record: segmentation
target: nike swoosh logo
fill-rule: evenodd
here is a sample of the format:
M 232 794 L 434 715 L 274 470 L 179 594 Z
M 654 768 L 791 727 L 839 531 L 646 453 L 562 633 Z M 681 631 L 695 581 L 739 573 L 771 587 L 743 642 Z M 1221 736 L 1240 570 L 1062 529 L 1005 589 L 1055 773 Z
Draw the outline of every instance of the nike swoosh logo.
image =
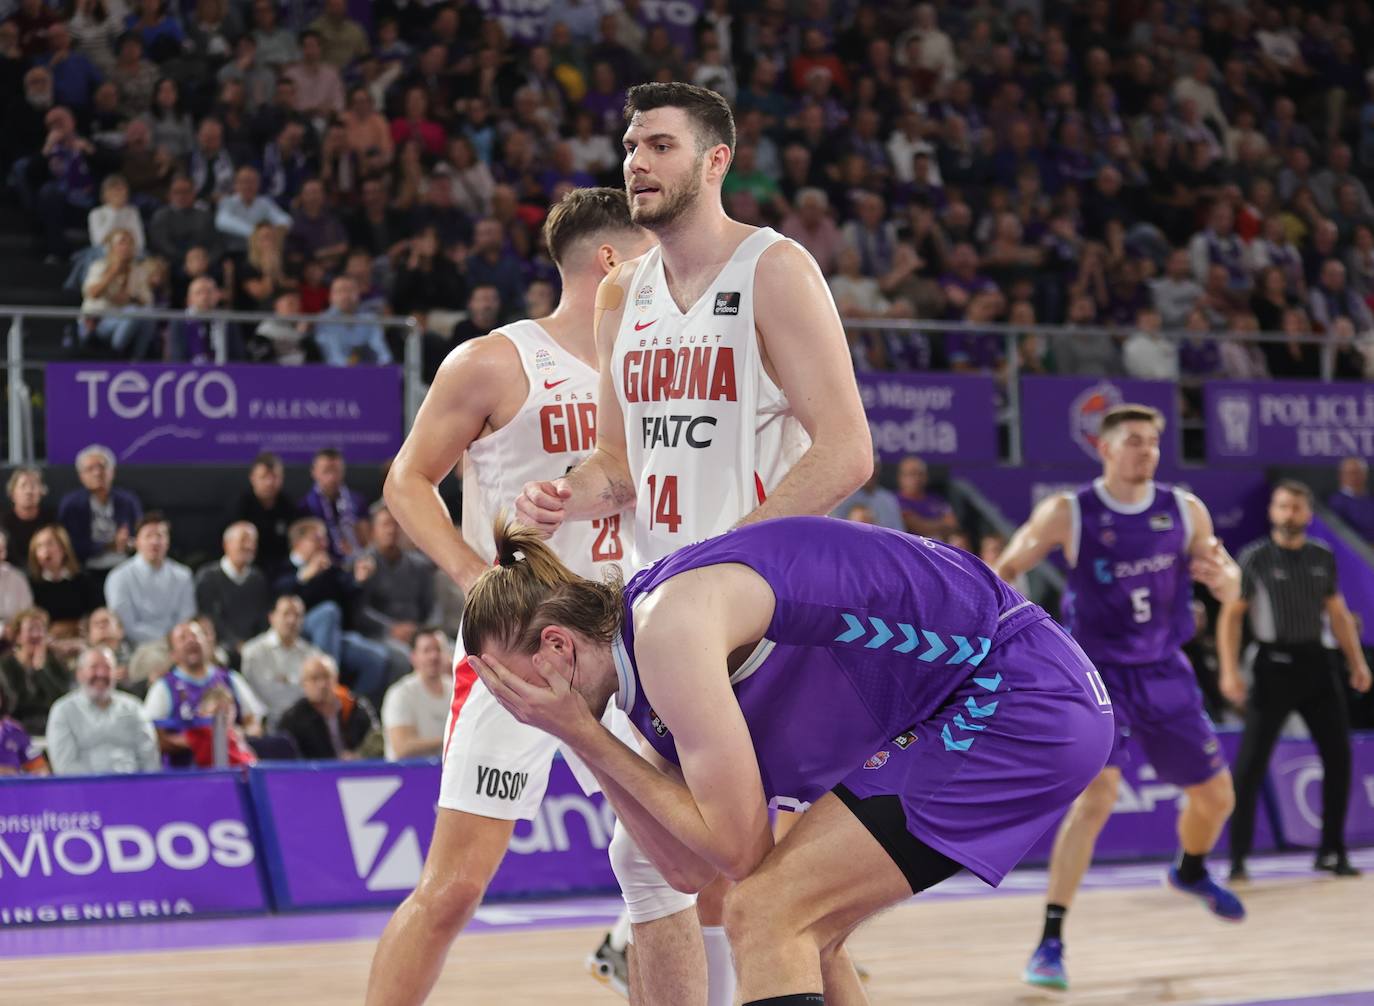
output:
M 555 382 L 544 381 L 544 387 L 546 390 L 550 390 L 570 380 L 566 378 Z
M 636 322 L 634 326 L 635 331 L 640 331 L 649 327 L 656 323 L 657 319 L 653 320 L 643 324 Z

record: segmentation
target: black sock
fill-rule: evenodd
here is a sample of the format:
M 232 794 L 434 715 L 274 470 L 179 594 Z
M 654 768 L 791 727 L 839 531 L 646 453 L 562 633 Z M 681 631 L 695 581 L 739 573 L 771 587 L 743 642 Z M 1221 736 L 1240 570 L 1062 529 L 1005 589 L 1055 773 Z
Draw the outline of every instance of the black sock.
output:
M 1196 855 L 1182 852 L 1176 867 L 1180 881 L 1190 884 L 1202 880 L 1207 874 L 1204 855 Z
M 1044 929 L 1042 935 L 1042 942 L 1051 939 L 1062 940 L 1062 925 L 1068 910 L 1067 906 L 1051 903 L 1046 906 Z
M 824 996 L 820 994 L 794 994 L 789 995 L 756 1000 L 745 1003 L 744 1006 L 824 1006 Z

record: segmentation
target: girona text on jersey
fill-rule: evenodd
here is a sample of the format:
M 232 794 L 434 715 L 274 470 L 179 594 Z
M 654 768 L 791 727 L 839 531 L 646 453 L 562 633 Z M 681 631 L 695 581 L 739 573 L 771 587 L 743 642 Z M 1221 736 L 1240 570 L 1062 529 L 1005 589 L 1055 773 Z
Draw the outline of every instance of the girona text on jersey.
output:
M 624 352 L 623 369 L 623 384 L 626 401 L 630 403 L 688 400 L 734 402 L 738 400 L 735 353 L 730 346 L 684 345 L 677 347 L 633 349 Z
M 572 395 L 557 397 L 570 399 L 566 401 L 557 400 L 542 407 L 539 412 L 539 426 L 543 448 L 546 453 L 589 452 L 595 448 L 596 436 L 596 403 L 592 397 Z

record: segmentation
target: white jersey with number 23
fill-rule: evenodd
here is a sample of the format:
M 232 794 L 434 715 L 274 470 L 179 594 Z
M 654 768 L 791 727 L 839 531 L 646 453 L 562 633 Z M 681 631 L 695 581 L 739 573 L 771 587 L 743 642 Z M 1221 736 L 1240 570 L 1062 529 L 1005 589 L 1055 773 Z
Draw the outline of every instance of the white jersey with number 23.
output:
M 494 561 L 493 520 L 501 511 L 513 516 L 513 503 L 527 482 L 558 479 L 587 458 L 595 448 L 598 372 L 561 346 L 536 321 L 524 320 L 503 327 L 496 332 L 510 341 L 518 352 L 529 387 L 527 398 L 515 416 L 503 427 L 470 443 L 463 462 L 462 531 L 465 540 L 485 561 Z M 601 580 L 607 565 L 626 561 L 626 537 L 621 514 L 592 521 L 567 521 L 551 536 L 550 545 L 570 570 L 588 579 Z

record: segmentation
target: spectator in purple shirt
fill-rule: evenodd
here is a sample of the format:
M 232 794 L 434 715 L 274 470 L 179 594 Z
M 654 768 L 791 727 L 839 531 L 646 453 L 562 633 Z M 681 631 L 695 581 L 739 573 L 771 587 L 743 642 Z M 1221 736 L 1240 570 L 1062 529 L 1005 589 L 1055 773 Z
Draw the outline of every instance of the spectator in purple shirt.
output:
M 297 209 L 292 218 L 292 225 L 287 240 L 288 257 L 301 262 L 317 258 L 328 268 L 336 268 L 348 250 L 348 235 L 340 216 L 328 207 L 325 185 L 320 179 L 308 179 L 302 186 Z
M 949 257 L 949 272 L 942 276 L 939 282 L 946 299 L 948 316 L 953 319 L 962 318 L 976 295 L 987 292 L 999 292 L 996 284 L 988 277 L 979 273 L 979 261 L 977 252 L 971 244 L 961 243 L 954 246 Z
M 44 119 L 48 132 L 41 154 L 46 161 L 50 180 L 37 192 L 37 203 L 44 227 L 48 253 L 60 256 L 67 250 L 63 229 L 68 224 L 79 224 L 96 203 L 95 189 L 87 158 L 94 153 L 94 147 L 76 133 L 76 123 L 70 109 L 59 106 L 51 109 Z
M 219 302 L 219 291 L 215 280 L 208 276 L 201 276 L 192 281 L 188 288 L 187 301 L 187 318 L 173 323 L 170 330 L 168 351 L 173 362 L 187 362 L 201 365 L 217 361 L 211 323 L 202 316 L 214 310 Z M 242 354 L 225 344 L 226 358 L 240 358 Z M 230 328 L 226 326 L 225 337 L 229 338 Z
M 1179 347 L 1179 356 L 1180 368 L 1183 374 L 1204 377 L 1214 375 L 1220 367 L 1220 356 L 1217 342 L 1209 337 L 1210 331 L 1206 316 L 1199 308 L 1189 314 L 1184 330 L 1190 335 L 1185 336 Z
M 992 324 L 1003 313 L 1005 302 L 1001 294 L 994 289 L 975 294 L 964 315 L 965 327 L 948 333 L 945 340 L 946 357 L 951 370 L 962 372 L 1001 372 L 1005 364 L 1005 336 L 980 326 Z
M 312 460 L 311 475 L 314 484 L 311 490 L 300 502 L 301 516 L 313 516 L 324 522 L 328 534 L 330 554 L 337 561 L 344 561 L 357 554 L 367 543 L 367 522 L 368 504 L 366 498 L 345 486 L 345 463 L 342 453 L 338 449 L 326 448 L 317 452 Z
M 897 498 L 906 532 L 942 539 L 946 538 L 957 529 L 958 523 L 950 504 L 942 497 L 927 490 L 928 470 L 925 461 L 914 455 L 907 455 L 897 466 Z
M 1367 493 L 1368 465 L 1364 459 L 1352 456 L 1343 459 L 1338 467 L 1339 489 L 1328 500 L 1328 506 L 1357 533 L 1368 542 L 1374 543 L 1374 498 Z
M 623 131 L 623 111 L 627 93 L 617 85 L 614 69 L 610 63 L 603 60 L 593 65 L 591 87 L 582 99 L 581 107 L 593 114 L 600 130 L 613 134 Z
M 12 700 L 4 686 L 0 688 L 0 777 L 19 774 L 46 775 L 50 774 L 46 759 L 41 750 L 33 742 L 29 734 L 19 722 L 10 715 Z

